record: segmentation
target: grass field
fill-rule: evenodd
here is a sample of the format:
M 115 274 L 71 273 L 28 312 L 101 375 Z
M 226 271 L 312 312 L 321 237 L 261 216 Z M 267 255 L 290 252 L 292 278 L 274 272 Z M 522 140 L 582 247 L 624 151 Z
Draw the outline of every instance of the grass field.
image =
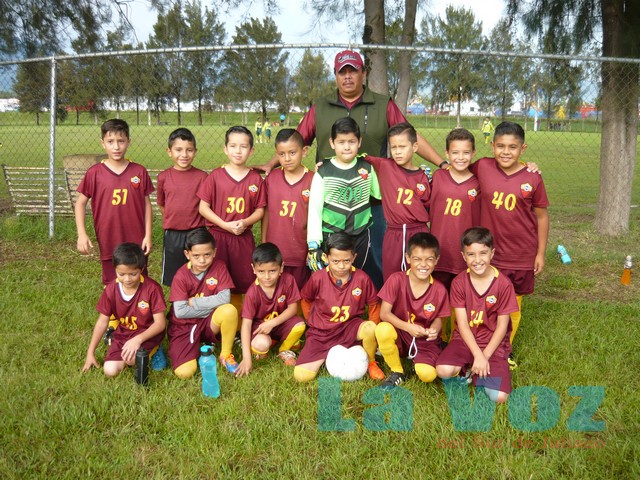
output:
M 342 386 L 341 406 L 329 409 L 338 418 L 355 421 L 354 432 L 321 431 L 317 415 L 322 397 L 318 382 L 297 386 L 290 371 L 273 356 L 255 366 L 254 374 L 238 380 L 221 373 L 222 397 L 213 401 L 201 395 L 199 375 L 188 381 L 177 380 L 169 369 L 152 373 L 148 390 L 136 385 L 130 371 L 110 381 L 98 370 L 81 375 L 86 349 L 96 317 L 95 306 L 101 290 L 98 257 L 83 257 L 76 252 L 74 220 L 57 218 L 55 239 L 47 240 L 47 219 L 2 215 L 0 223 L 0 380 L 5 392 L 0 399 L 0 444 L 0 478 L 319 478 L 598 479 L 632 479 L 640 477 L 640 418 L 636 410 L 640 399 L 634 374 L 640 370 L 640 276 L 636 267 L 630 288 L 619 285 L 624 256 L 632 253 L 640 264 L 640 210 L 633 207 L 630 234 L 616 239 L 600 236 L 592 224 L 597 191 L 597 156 L 599 137 L 542 132 L 529 135 L 527 158 L 540 163 L 551 200 L 551 228 L 546 270 L 538 277 L 535 294 L 525 299 L 522 322 L 514 346 L 520 366 L 513 374 L 513 387 L 537 386 L 557 392 L 560 404 L 559 422 L 540 432 L 522 431 L 509 415 L 508 406 L 498 406 L 489 432 L 463 432 L 455 430 L 441 382 L 426 386 L 413 377 L 403 386 L 411 395 L 411 408 L 406 412 L 389 411 L 382 431 L 373 431 L 371 419 L 383 407 L 373 405 L 391 398 L 369 398 L 375 383 L 367 379 Z M 604 386 L 605 397 L 592 419 L 604 422 L 603 432 L 572 432 L 567 424 L 580 400 L 569 392 L 572 386 Z M 131 156 L 156 169 L 168 164 L 161 147 L 170 127 L 135 128 Z M 204 127 L 197 131 L 200 167 L 213 167 L 212 158 L 220 158 L 219 140 Z M 75 128 L 58 128 L 61 144 L 78 138 L 77 149 L 96 145 L 97 127 L 84 127 L 88 140 Z M 161 226 L 156 220 L 149 275 L 160 277 Z M 574 263 L 562 266 L 554 252 L 557 243 L 566 245 Z M 439 147 L 446 130 L 427 129 L 422 132 Z M 399 424 L 411 417 L 413 421 L 408 431 L 383 430 Z M 543 418 L 541 401 L 534 399 L 532 421 Z M 640 186 L 636 169 L 634 203 L 640 203 Z M 36 143 L 27 132 L 20 138 L 16 129 L 13 137 Z M 256 156 L 273 148 L 258 144 Z M 490 152 L 479 144 L 478 158 Z M 21 158 L 17 146 L 9 158 Z M 6 163 L 6 140 L 0 158 Z M 3 138 L 10 127 L 1 127 Z

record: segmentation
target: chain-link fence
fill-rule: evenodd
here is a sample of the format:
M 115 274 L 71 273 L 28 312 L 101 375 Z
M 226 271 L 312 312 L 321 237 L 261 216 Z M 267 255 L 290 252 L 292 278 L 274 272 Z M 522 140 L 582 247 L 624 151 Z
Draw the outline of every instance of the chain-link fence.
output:
M 227 161 L 222 150 L 226 128 L 241 123 L 256 134 L 256 148 L 250 164 L 265 164 L 274 153 L 273 141 L 280 127 L 296 126 L 313 100 L 336 88 L 332 70 L 334 55 L 347 45 L 265 45 L 229 46 L 79 55 L 0 64 L 0 161 L 6 181 L 0 183 L 0 202 L 19 213 L 54 211 L 58 214 L 71 214 L 74 188 L 85 169 L 101 158 L 100 123 L 109 118 L 121 118 L 130 122 L 132 143 L 126 156 L 146 166 L 153 174 L 172 165 L 166 153 L 167 136 L 180 125 L 192 129 L 197 139 L 198 153 L 195 164 L 207 171 Z M 528 151 L 523 159 L 537 163 L 542 169 L 552 205 L 594 213 L 599 191 L 603 116 L 602 59 L 426 49 L 412 48 L 412 86 L 407 108 L 408 118 L 443 157 L 445 136 L 451 129 L 461 125 L 476 134 L 477 158 L 492 155 L 491 147 L 482 132 L 487 116 L 493 127 L 504 119 L 520 122 L 527 132 Z M 621 101 L 632 102 L 632 111 L 638 113 L 638 74 L 640 59 L 618 64 L 616 72 Z M 398 87 L 397 60 L 402 48 L 381 47 L 387 52 L 391 96 Z M 623 172 L 638 186 L 638 172 L 631 169 Z M 636 187 L 632 202 L 640 203 L 640 193 Z M 636 92 L 635 100 L 626 96 L 627 91 Z M 313 148 L 307 160 L 310 164 L 315 155 Z M 620 145 L 621 157 L 626 146 Z

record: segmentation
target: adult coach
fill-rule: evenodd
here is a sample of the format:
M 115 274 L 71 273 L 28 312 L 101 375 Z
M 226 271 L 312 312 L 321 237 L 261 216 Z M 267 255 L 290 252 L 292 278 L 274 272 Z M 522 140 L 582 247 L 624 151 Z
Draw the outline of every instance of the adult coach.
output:
M 334 63 L 337 91 L 316 101 L 297 127 L 308 147 L 317 138 L 317 146 L 316 163 L 332 157 L 334 153 L 329 143 L 331 127 L 338 118 L 349 116 L 356 120 L 361 130 L 362 142 L 359 151 L 376 156 L 387 157 L 387 142 L 386 135 L 389 127 L 407 120 L 399 108 L 391 98 L 374 92 L 365 87 L 366 73 L 363 60 L 359 53 L 351 50 L 345 50 L 336 55 Z M 373 222 L 372 235 L 372 248 L 374 259 L 381 272 L 381 262 L 382 242 L 386 226 L 380 202 L 374 199 L 372 203 Z M 442 166 L 445 162 L 431 145 L 418 133 L 418 155 L 437 166 Z M 260 167 L 268 173 L 278 162 L 274 156 L 269 163 Z M 380 279 L 373 279 L 376 286 L 380 288 L 382 276 L 380 272 Z

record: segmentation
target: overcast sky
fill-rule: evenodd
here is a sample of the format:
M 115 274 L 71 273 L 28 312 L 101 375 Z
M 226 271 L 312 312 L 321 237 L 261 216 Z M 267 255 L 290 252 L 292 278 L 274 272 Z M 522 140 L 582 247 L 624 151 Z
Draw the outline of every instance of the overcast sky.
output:
M 334 22 L 330 27 L 321 30 L 313 29 L 313 15 L 304 11 L 301 0 L 279 0 L 280 14 L 273 16 L 280 32 L 284 43 L 315 43 L 319 42 L 342 43 L 361 43 L 361 26 L 346 18 L 343 22 Z M 476 18 L 482 22 L 485 36 L 487 35 L 500 18 L 504 15 L 506 7 L 506 0 L 428 0 L 427 7 L 419 14 L 421 19 L 425 11 L 433 12 L 443 17 L 447 5 L 464 6 L 472 9 Z M 149 7 L 149 2 L 144 0 L 134 0 L 125 4 L 129 6 L 129 19 L 134 26 L 139 41 L 146 41 L 156 20 L 156 14 Z M 262 2 L 255 2 L 261 4 L 246 14 L 246 9 L 242 9 L 235 15 L 220 15 L 227 33 L 227 42 L 230 42 L 232 37 L 235 33 L 235 27 L 250 17 L 265 18 L 265 13 L 262 8 Z M 420 19 L 415 26 L 419 27 Z

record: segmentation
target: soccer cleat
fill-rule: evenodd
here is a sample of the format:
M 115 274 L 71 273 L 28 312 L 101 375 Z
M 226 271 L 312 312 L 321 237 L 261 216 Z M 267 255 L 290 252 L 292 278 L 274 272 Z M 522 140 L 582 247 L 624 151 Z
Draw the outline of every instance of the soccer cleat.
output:
M 460 374 L 454 378 L 460 382 L 460 384 L 467 385 L 471 384 L 473 379 L 472 378 L 472 373 L 470 369 L 463 374 L 461 371 Z
M 231 374 L 235 374 L 236 371 L 238 367 L 238 364 L 235 359 L 232 353 L 226 357 L 223 358 L 222 355 L 219 359 L 221 363 Z
M 103 342 L 106 346 L 110 346 L 111 345 L 115 328 L 111 326 L 109 326 L 103 337 Z
M 509 365 L 509 369 L 512 370 L 513 370 L 517 369 L 518 365 L 513 355 L 513 353 L 510 353 L 507 360 Z
M 289 350 L 284 350 L 278 354 L 278 357 L 283 361 L 286 366 L 295 366 L 296 362 L 296 355 L 293 351 Z
M 368 368 L 369 377 L 374 380 L 376 380 L 380 381 L 385 379 L 385 376 L 383 372 L 375 360 L 369 363 Z
M 390 389 L 395 387 L 406 381 L 406 374 L 399 372 L 391 372 L 389 376 L 384 380 L 381 386 L 386 389 Z
M 167 366 L 167 362 L 166 357 L 163 350 L 162 345 L 159 345 L 155 353 L 151 358 L 150 363 L 153 370 L 157 371 L 165 369 Z

